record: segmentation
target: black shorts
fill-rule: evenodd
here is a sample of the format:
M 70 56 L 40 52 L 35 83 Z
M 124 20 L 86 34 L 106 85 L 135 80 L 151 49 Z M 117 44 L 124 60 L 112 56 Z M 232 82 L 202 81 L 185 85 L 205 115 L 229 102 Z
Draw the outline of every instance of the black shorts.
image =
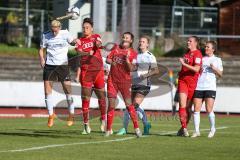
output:
M 138 93 L 143 95 L 146 96 L 150 91 L 150 87 L 149 86 L 139 85 L 132 85 L 132 93 L 134 94 Z
M 196 90 L 195 89 L 193 98 L 203 98 L 201 99 L 207 98 L 211 98 L 215 99 L 216 97 L 216 91 L 210 90 L 203 90 L 205 91 L 200 90 Z
M 60 81 L 60 82 L 64 81 L 68 81 L 72 80 L 70 78 L 70 73 L 68 65 L 48 65 L 46 64 L 44 68 L 43 75 L 43 80 L 46 81 Z
M 177 89 L 174 97 L 174 102 L 179 102 L 179 93 Z

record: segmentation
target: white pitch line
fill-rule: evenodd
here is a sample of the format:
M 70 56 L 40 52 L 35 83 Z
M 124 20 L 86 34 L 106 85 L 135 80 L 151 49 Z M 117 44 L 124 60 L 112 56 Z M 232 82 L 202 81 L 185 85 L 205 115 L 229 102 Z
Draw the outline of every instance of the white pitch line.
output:
M 0 151 L 0 153 L 13 152 L 23 152 L 27 151 L 42 150 L 48 148 L 62 147 L 67 146 L 81 145 L 90 144 L 99 144 L 103 143 L 118 142 L 125 141 L 136 138 L 137 137 L 127 137 L 125 138 L 116 139 L 110 140 L 101 141 L 91 142 L 80 142 L 76 143 L 62 144 L 47 145 L 45 146 L 33 147 L 29 148 L 21 149 L 12 150 Z
M 0 151 L 0 153 L 15 152 L 22 152 L 38 150 L 42 150 L 48 148 L 62 147 L 67 146 L 81 145 L 94 144 L 109 143 L 114 142 L 118 142 L 130 140 L 135 138 L 137 137 L 125 137 L 127 138 L 122 138 L 110 140 L 101 141 L 91 142 L 80 142 L 76 143 L 60 144 L 56 144 L 43 146 L 27 148 L 23 149 L 9 150 L 4 151 Z M 176 134 L 177 131 L 169 131 L 167 132 L 160 133 L 157 135 L 165 135 L 172 134 Z M 228 127 L 224 127 L 224 126 L 222 127 L 218 127 L 216 128 L 217 130 L 229 128 Z M 210 129 L 203 129 L 200 131 L 207 131 Z M 142 136 L 145 137 L 151 137 L 149 136 Z M 194 131 L 192 130 L 191 130 L 189 131 Z

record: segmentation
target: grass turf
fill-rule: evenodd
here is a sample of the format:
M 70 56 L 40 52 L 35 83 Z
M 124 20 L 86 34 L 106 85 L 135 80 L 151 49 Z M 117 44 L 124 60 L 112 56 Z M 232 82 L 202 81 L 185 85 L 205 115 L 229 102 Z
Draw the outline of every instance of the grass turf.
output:
M 56 120 L 54 127 L 50 129 L 46 127 L 47 118 L 28 118 L 24 119 L 20 118 L 8 119 L 0 119 L 0 160 L 44 160 L 48 159 L 55 160 L 62 160 L 89 159 L 93 160 L 97 159 L 114 160 L 131 159 L 140 160 L 159 159 L 163 160 L 168 159 L 205 160 L 239 159 L 240 141 L 240 134 L 239 117 L 235 116 L 225 116 L 217 115 L 217 127 L 228 127 L 224 129 L 218 129 L 214 138 L 210 139 L 207 138 L 208 130 L 201 131 L 201 137 L 195 139 L 191 138 L 178 137 L 171 133 L 176 132 L 179 127 L 179 123 L 176 119 L 168 118 L 170 119 L 162 118 L 152 119 L 151 122 L 152 126 L 151 135 L 137 139 L 132 133 L 124 136 L 118 136 L 114 135 L 109 137 L 104 137 L 102 133 L 99 132 L 99 124 L 98 120 L 91 120 L 91 125 L 93 132 L 89 135 L 81 135 L 82 128 L 79 121 L 73 127 L 67 127 L 65 121 L 61 120 Z M 207 116 L 203 115 L 202 117 L 201 126 L 202 129 L 208 129 L 209 127 Z M 114 127 L 114 131 L 117 131 L 121 126 L 121 121 L 119 117 L 115 119 Z M 189 125 L 190 133 L 192 133 L 193 126 L 192 121 Z M 133 132 L 131 124 L 129 127 L 131 133 Z M 23 151 L 23 149 L 31 149 L 27 150 Z M 41 148 L 34 148 L 36 147 L 43 147 Z

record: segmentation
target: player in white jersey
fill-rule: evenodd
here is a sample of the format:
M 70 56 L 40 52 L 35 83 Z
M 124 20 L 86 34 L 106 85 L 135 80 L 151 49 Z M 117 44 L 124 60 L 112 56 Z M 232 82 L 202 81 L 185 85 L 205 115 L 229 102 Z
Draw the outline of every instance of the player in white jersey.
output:
M 55 115 L 53 110 L 54 106 L 53 98 L 52 93 L 53 81 L 57 81 L 61 82 L 67 100 L 69 112 L 69 116 L 68 118 L 67 125 L 70 126 L 73 124 L 74 109 L 73 100 L 71 93 L 71 88 L 70 73 L 68 65 L 68 56 L 67 56 L 69 44 L 75 45 L 75 41 L 67 30 L 61 30 L 61 23 L 54 19 L 51 23 L 51 30 L 43 34 L 40 46 L 39 53 L 39 58 L 41 66 L 43 69 L 44 91 L 45 91 L 45 101 L 49 116 L 48 121 L 48 127 L 52 127 L 54 123 L 54 119 L 56 115 Z M 46 58 L 44 57 L 46 52 Z
M 216 131 L 215 126 L 215 117 L 213 109 L 214 102 L 216 97 L 216 78 L 222 76 L 223 68 L 221 58 L 216 57 L 214 54 L 216 50 L 216 43 L 213 41 L 208 41 L 207 43 L 206 41 L 205 51 L 206 55 L 202 60 L 202 72 L 198 80 L 197 86 L 194 93 L 194 101 L 193 99 L 194 105 L 194 121 L 195 131 L 192 136 L 194 138 L 200 136 L 200 132 L 199 128 L 200 122 L 200 112 L 202 105 L 203 102 L 205 102 L 206 110 L 208 114 L 209 118 L 210 126 L 211 124 L 210 131 L 207 137 L 211 138 L 213 137 Z
M 154 55 L 150 52 L 148 50 L 150 39 L 148 36 L 141 36 L 140 40 L 139 41 L 139 51 L 137 57 L 137 67 L 135 72 L 132 72 L 132 100 L 136 110 L 139 118 L 143 121 L 144 130 L 143 134 L 147 135 L 151 126 L 149 122 L 147 121 L 147 117 L 145 113 L 143 108 L 140 105 L 143 101 L 146 95 L 150 92 L 151 84 L 150 78 L 154 75 L 159 73 L 159 72 L 156 59 Z M 124 113 L 123 124 L 123 128 L 118 131 L 117 135 L 123 135 L 127 133 L 127 129 L 130 118 L 129 114 L 127 110 L 126 109 Z

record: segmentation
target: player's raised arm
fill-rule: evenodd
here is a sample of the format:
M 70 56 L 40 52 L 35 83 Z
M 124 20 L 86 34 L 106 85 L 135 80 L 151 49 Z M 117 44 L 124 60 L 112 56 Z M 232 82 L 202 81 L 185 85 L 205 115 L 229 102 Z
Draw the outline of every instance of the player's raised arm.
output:
M 158 69 L 156 58 L 152 55 L 153 54 L 149 52 L 147 53 L 151 56 L 150 60 L 151 58 L 150 67 L 149 65 L 150 71 L 149 69 L 148 73 L 141 75 L 142 79 L 143 79 L 154 76 L 155 75 L 159 74 L 159 67 Z
M 222 63 L 221 58 L 218 63 L 221 63 L 221 64 L 218 65 L 220 66 L 213 66 L 215 65 L 211 63 L 210 66 L 215 74 L 220 78 L 221 78 L 223 73 L 223 68 L 222 70 L 223 66 L 222 68 Z
M 96 47 L 101 49 L 102 47 L 102 40 L 100 35 L 96 34 L 95 47 L 96 45 Z
M 126 58 L 126 63 L 129 71 L 131 72 L 136 70 L 136 54 L 135 53 L 131 53 L 131 51 L 129 48 Z
M 111 65 L 115 65 L 116 64 L 113 60 L 113 58 L 115 50 L 112 50 L 108 55 L 106 59 L 106 63 Z
M 183 58 L 179 58 L 179 61 L 182 65 L 183 66 L 196 73 L 200 71 L 201 67 L 201 57 L 197 58 L 195 60 L 195 65 L 193 66 L 190 65 L 185 62 Z

